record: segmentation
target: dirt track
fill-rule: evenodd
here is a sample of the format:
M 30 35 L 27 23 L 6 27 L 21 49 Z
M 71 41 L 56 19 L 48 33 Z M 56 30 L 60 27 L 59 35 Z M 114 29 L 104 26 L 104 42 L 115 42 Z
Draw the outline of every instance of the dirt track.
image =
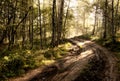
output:
M 111 52 L 110 52 L 106 49 L 90 41 L 82 40 L 83 39 L 73 38 L 75 39 L 70 39 L 69 42 L 71 42 L 73 45 L 70 50 L 68 55 L 67 56 L 63 58 L 51 65 L 44 68 L 42 71 L 38 69 L 35 73 L 34 71 L 30 73 L 30 76 L 28 72 L 27 76 L 17 79 L 11 80 L 14 81 L 120 81 L 117 78 L 116 60 L 116 59 L 112 54 Z M 94 64 L 90 66 L 90 72 L 82 75 L 80 74 L 92 63 Z M 91 75 L 86 75 L 86 74 L 90 74 Z

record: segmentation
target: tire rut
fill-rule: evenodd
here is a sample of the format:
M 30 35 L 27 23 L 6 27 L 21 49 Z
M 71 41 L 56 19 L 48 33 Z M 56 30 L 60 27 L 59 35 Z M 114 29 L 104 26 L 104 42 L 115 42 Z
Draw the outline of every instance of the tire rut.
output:
M 106 49 L 96 44 L 95 43 L 88 40 L 85 40 L 77 38 L 72 38 L 68 40 L 72 45 L 71 49 L 69 51 L 68 55 L 57 61 L 53 64 L 46 67 L 41 71 L 34 76 L 27 78 L 29 79 L 22 80 L 21 78 L 21 81 L 119 81 L 118 79 L 116 65 L 116 60 L 114 56 L 113 56 L 111 52 L 110 52 Z M 86 69 L 86 72 L 90 72 L 88 73 L 83 73 Z M 20 80 L 11 80 L 14 81 L 20 81 Z
M 95 49 L 95 51 L 94 51 L 96 55 L 98 61 L 99 60 L 100 62 L 101 58 L 105 63 L 103 72 L 105 72 L 101 74 L 103 75 L 105 76 L 103 76 L 101 81 L 120 81 L 118 78 L 117 69 L 116 63 L 116 59 L 112 52 L 110 52 L 105 48 L 98 45 L 92 42 L 88 43 L 90 44 L 86 44 Z M 79 42 L 79 39 L 75 39 L 78 40 Z M 87 81 L 89 81 L 88 79 Z

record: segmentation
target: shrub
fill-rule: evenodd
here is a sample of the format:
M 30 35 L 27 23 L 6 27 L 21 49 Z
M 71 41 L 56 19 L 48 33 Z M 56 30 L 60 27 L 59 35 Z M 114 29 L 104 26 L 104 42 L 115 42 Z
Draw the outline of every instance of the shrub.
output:
M 14 56 L 5 56 L 0 63 L 1 67 L 0 65 L 0 74 L 3 74 L 1 75 L 0 76 L 0 78 L 4 78 L 5 80 L 5 78 L 14 76 L 19 75 L 23 73 L 24 73 L 24 68 L 23 70 L 24 64 L 24 58 L 18 55 Z

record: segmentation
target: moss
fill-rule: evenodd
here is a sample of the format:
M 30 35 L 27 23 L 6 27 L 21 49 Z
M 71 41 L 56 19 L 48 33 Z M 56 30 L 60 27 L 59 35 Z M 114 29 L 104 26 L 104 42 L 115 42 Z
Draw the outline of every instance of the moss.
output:
M 6 79 L 10 77 L 18 76 L 30 70 L 31 69 L 33 69 L 39 67 L 43 65 L 47 65 L 52 63 L 56 60 L 63 57 L 66 53 L 67 55 L 67 51 L 69 50 L 67 50 L 70 45 L 69 43 L 64 43 L 55 48 L 49 48 L 41 50 L 36 47 L 32 49 L 31 50 L 26 48 L 24 49 L 11 49 L 10 51 L 6 49 L 7 50 L 5 50 L 1 53 L 0 62 L 0 80 Z

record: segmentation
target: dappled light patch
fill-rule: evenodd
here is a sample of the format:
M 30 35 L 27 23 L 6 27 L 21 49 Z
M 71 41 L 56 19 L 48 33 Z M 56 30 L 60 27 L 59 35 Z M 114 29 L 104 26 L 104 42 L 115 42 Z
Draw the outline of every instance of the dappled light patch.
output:
M 68 51 L 64 48 L 66 47 L 65 44 L 61 45 L 57 46 L 59 47 L 44 49 L 46 50 L 41 50 L 31 51 L 32 54 L 25 54 L 31 57 L 36 62 L 31 62 L 36 65 L 35 66 L 35 67 L 37 66 L 38 67 L 42 65 L 48 65 L 41 71 L 39 71 L 35 74 L 37 75 L 31 76 L 33 77 L 32 79 L 29 75 L 28 79 L 31 81 L 45 81 L 43 80 L 50 81 L 72 81 L 90 81 L 94 80 L 96 81 L 100 81 L 102 80 L 104 76 L 110 75 L 111 78 L 113 76 L 111 75 L 107 72 L 109 74 L 105 75 L 102 74 L 105 74 L 104 71 L 108 71 L 106 69 L 110 69 L 111 71 L 112 72 L 111 68 L 108 67 L 108 65 L 104 64 L 106 63 L 110 65 L 109 62 L 111 63 L 115 61 L 111 61 L 114 59 L 110 59 L 109 55 L 108 55 L 105 54 L 110 54 L 105 49 L 94 43 L 90 41 L 81 40 L 76 38 L 74 39 L 70 39 L 70 43 L 71 43 L 69 50 Z M 26 67 L 27 68 L 31 67 L 30 66 L 29 61 Z M 105 61 L 109 59 L 110 61 L 107 61 Z M 108 56 L 108 59 L 106 58 Z M 113 67 L 114 66 L 110 66 L 111 67 Z M 68 46 L 69 48 L 69 43 Z M 25 52 L 27 53 L 26 50 Z M 57 62 L 56 60 L 57 58 Z M 68 55 L 65 55 L 66 54 Z
M 31 50 L 26 50 L 27 54 L 31 54 Z
M 86 50 L 86 51 L 81 53 L 81 58 L 84 58 L 92 54 L 93 54 L 93 50 Z
M 49 66 L 45 69 L 42 71 L 44 72 L 37 76 L 42 76 L 38 78 L 39 77 L 34 77 L 31 81 L 35 79 L 35 80 L 39 79 L 37 80 L 44 78 L 45 80 L 49 80 L 47 79 L 54 81 L 60 81 L 62 80 L 69 81 L 73 80 L 79 76 L 79 74 L 85 66 L 88 63 L 89 59 L 93 58 L 95 55 L 94 50 L 89 47 L 86 45 L 92 42 L 88 41 L 81 41 L 83 42 L 79 41 L 79 43 L 76 39 L 76 41 L 72 39 L 70 39 L 70 42 L 73 44 L 67 56 L 57 61 L 50 66 Z M 49 75 L 49 73 L 53 72 L 56 71 L 58 75 L 53 76 L 55 75 L 53 74 Z M 79 45 L 82 45 L 82 47 L 81 49 Z M 53 50 L 57 50 L 56 48 Z M 48 73 L 47 75 L 45 74 Z
M 97 36 L 91 36 L 91 38 L 90 36 L 91 40 L 98 40 L 100 38 Z
M 83 42 L 81 42 L 77 44 L 80 46 L 81 49 L 82 47 L 85 43 Z
M 51 64 L 55 62 L 55 60 L 42 60 L 41 64 L 47 65 Z
M 69 50 L 72 45 L 71 43 L 66 43 L 64 47 L 66 50 Z
M 9 59 L 9 57 L 8 56 L 4 56 L 4 60 L 8 61 Z
M 47 71 L 43 72 L 43 76 L 41 80 L 45 81 L 45 80 L 49 81 L 49 79 L 53 78 L 51 81 L 74 81 L 78 76 L 81 71 L 92 58 L 94 58 L 95 62 L 93 62 L 93 66 L 89 66 L 91 71 L 91 67 L 93 72 L 86 71 L 87 76 L 92 75 L 93 78 L 95 73 L 97 74 L 96 70 L 94 71 L 93 69 L 100 69 L 101 65 L 100 66 L 97 64 L 102 64 L 101 59 L 107 58 L 106 65 L 105 65 L 109 71 L 106 70 L 105 76 L 112 79 L 115 77 L 113 72 L 116 68 L 114 70 L 116 60 L 114 60 L 114 56 L 112 57 L 112 53 L 108 54 L 107 50 L 101 47 L 96 45 L 93 41 L 94 41 L 105 47 L 110 51 L 115 52 L 115 56 L 117 57 L 118 67 L 120 67 L 120 10 L 120 0 L 6 0 L 1 0 L 0 5 L 0 81 L 4 80 L 10 77 L 14 77 L 19 76 L 33 69 L 47 65 L 47 66 L 51 65 Z M 98 65 L 100 67 L 94 67 Z M 87 79 L 82 80 L 86 81 Z M 103 56 L 103 58 L 99 57 Z M 91 81 L 93 80 L 90 78 Z

